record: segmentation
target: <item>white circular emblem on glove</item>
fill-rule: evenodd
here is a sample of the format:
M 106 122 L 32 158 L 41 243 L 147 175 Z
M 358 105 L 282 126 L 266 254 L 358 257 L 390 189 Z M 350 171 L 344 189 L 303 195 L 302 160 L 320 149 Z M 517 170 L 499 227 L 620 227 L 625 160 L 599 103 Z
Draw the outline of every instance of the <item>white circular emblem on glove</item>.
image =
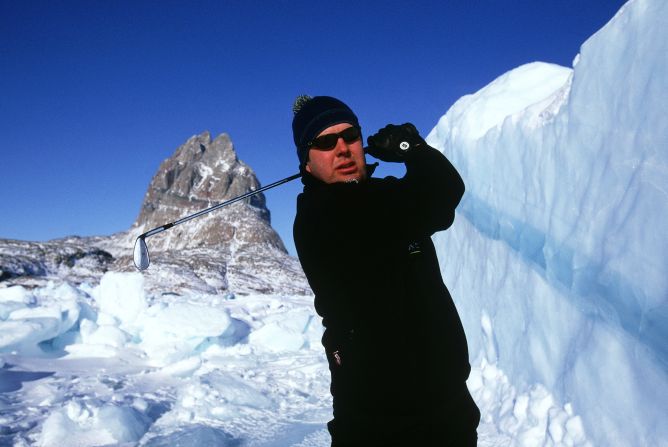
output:
M 403 141 L 399 144 L 399 148 L 404 151 L 408 150 L 410 148 L 410 144 L 408 142 L 404 141 Z

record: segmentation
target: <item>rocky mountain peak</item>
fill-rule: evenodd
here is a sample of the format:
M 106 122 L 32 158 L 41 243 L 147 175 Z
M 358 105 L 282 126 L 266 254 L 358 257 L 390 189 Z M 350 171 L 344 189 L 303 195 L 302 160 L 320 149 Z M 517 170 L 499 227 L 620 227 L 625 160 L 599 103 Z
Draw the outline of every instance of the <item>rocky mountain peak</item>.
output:
M 162 163 L 151 181 L 143 201 L 138 218 L 132 228 L 145 231 L 183 217 L 258 188 L 260 184 L 251 168 L 238 159 L 229 135 L 224 133 L 212 140 L 210 132 L 206 131 L 190 138 Z M 267 244 L 285 251 L 282 242 L 270 225 L 270 214 L 262 193 L 248 199 L 182 225 L 151 239 L 152 250 L 209 247 L 217 247 L 225 250 L 249 244 Z

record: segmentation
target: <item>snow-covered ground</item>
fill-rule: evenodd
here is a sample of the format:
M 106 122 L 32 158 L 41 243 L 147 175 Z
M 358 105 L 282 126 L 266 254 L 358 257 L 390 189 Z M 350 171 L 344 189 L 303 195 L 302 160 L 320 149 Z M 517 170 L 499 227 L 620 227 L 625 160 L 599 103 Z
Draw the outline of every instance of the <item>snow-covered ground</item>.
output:
M 320 342 L 322 327 L 309 296 L 169 294 L 158 296 L 146 295 L 141 273 L 107 273 L 96 287 L 84 284 L 76 288 L 63 282 L 29 290 L 21 286 L 0 289 L 0 349 L 3 367 L 0 371 L 0 445 L 80 446 L 117 444 L 163 446 L 328 446 L 330 441 L 324 424 L 331 418 L 331 398 L 329 392 L 329 373 Z M 581 422 L 569 406 L 562 408 L 544 387 L 536 386 L 520 394 L 496 365 L 482 361 L 472 372 L 470 385 L 486 416 L 480 429 L 481 445 L 496 446 L 511 445 L 511 436 L 541 446 L 548 432 L 564 440 L 563 445 L 585 445 Z M 484 326 L 492 331 L 490 320 Z
M 327 367 L 320 348 L 321 326 L 312 309 L 312 298 L 264 295 L 236 297 L 229 295 L 147 296 L 140 273 L 106 273 L 99 285 L 74 287 L 64 283 L 28 290 L 20 286 L 0 290 L 0 348 L 4 366 L 0 373 L 0 425 L 0 444 L 31 445 L 104 445 L 124 443 L 147 445 L 229 445 L 324 445 L 328 440 L 322 424 L 330 417 Z
M 662 0 L 632 0 L 600 31 L 584 44 L 573 69 L 535 62 L 506 73 L 480 91 L 458 101 L 439 122 L 427 140 L 444 151 L 462 173 L 468 187 L 453 228 L 435 237 L 444 276 L 462 317 L 469 341 L 473 370 L 468 384 L 482 412 L 479 446 L 668 446 L 668 379 L 667 233 L 661 229 L 668 218 L 668 127 L 663 106 L 668 88 L 668 3 Z M 320 345 L 321 325 L 309 296 L 255 294 L 249 291 L 209 292 L 205 289 L 177 287 L 178 281 L 155 281 L 150 274 L 110 272 L 78 285 L 65 275 L 46 284 L 43 280 L 0 288 L 0 445 L 77 446 L 109 445 L 329 446 L 325 424 L 331 417 L 328 368 Z

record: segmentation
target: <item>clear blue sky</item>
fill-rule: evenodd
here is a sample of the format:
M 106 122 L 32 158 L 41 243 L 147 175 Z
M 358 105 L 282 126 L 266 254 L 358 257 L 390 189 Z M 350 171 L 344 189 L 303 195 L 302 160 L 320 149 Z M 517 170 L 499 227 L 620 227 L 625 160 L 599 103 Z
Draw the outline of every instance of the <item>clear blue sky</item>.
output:
M 413 122 L 425 136 L 459 96 L 472 93 L 510 69 L 535 60 L 569 66 L 584 41 L 606 23 L 625 2 L 620 0 L 558 0 L 356 1 L 62 1 L 0 0 L 0 238 L 44 240 L 71 235 L 103 235 L 127 229 L 137 216 L 144 193 L 159 164 L 189 137 L 208 129 L 214 135 L 229 133 L 240 158 L 252 167 L 263 185 L 298 171 L 291 133 L 291 103 L 297 94 L 332 95 L 343 99 L 356 111 L 367 134 L 391 122 Z M 300 185 L 297 181 L 266 193 L 273 224 L 293 254 L 291 226 Z

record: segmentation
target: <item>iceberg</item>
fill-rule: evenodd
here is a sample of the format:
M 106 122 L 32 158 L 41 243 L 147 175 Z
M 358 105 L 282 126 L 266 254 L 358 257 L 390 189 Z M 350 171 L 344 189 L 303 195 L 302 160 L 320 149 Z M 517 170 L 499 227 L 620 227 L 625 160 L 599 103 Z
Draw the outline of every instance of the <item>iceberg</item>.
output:
M 587 438 L 596 445 L 654 445 L 668 440 L 666 403 L 668 396 L 668 235 L 663 226 L 668 218 L 668 123 L 664 116 L 668 85 L 668 3 L 660 0 L 631 0 L 599 31 L 584 43 L 571 68 L 537 62 L 521 66 L 503 75 L 479 91 L 458 100 L 439 121 L 426 140 L 447 154 L 468 185 L 453 228 L 435 237 L 445 281 L 451 289 L 464 323 L 475 364 L 498 365 L 519 393 L 545 386 L 564 406 L 580 416 Z M 504 410 L 512 417 L 512 407 Z

